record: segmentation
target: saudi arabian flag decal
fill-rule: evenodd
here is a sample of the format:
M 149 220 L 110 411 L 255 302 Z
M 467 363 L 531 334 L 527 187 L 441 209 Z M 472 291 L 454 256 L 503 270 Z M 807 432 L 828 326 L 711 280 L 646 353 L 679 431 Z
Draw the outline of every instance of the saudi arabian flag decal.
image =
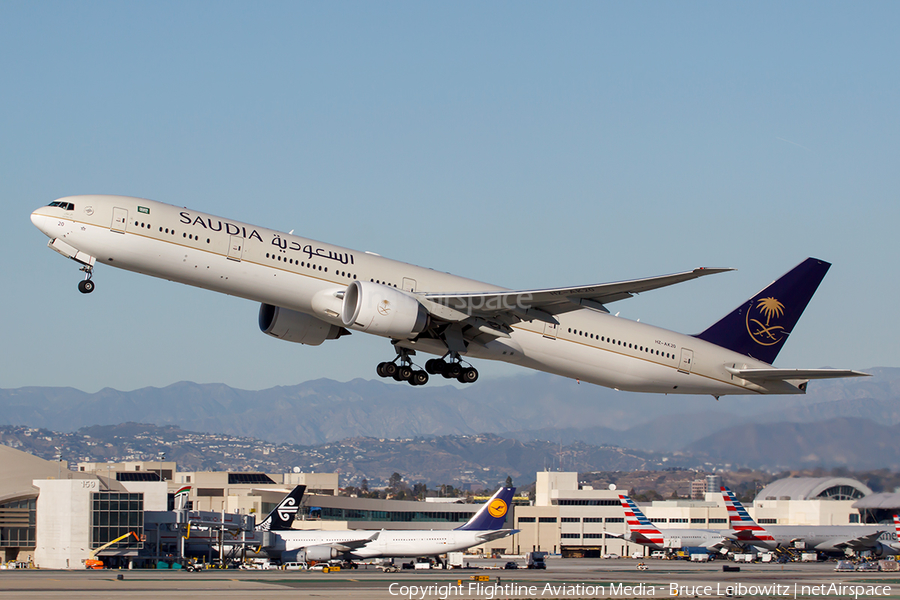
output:
M 150 209 L 147 207 L 138 206 L 138 211 L 139 213 L 150 214 Z

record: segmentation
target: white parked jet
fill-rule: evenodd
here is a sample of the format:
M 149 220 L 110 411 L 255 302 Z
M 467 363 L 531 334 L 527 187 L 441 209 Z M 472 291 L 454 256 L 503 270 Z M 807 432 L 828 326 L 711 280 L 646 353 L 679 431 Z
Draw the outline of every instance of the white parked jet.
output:
M 897 536 L 897 516 L 894 517 L 895 525 L 823 525 L 816 526 L 792 525 L 768 525 L 764 527 L 756 523 L 730 489 L 722 486 L 721 490 L 728 512 L 730 525 L 734 533 L 733 539 L 738 542 L 770 550 L 792 547 L 802 549 L 841 554 L 851 551 L 858 552 L 868 551 L 877 556 L 894 554 L 898 551 Z
M 643 513 L 632 499 L 626 495 L 620 494 L 619 499 L 625 513 L 626 532 L 623 537 L 629 541 L 657 550 L 689 548 L 702 548 L 709 551 L 723 551 L 734 546 L 730 543 L 729 531 L 705 529 L 677 528 L 671 528 L 661 529 L 655 526 Z M 608 532 L 607 535 L 617 536 Z
M 463 526 L 452 530 L 382 530 L 378 531 L 346 530 L 325 531 L 321 530 L 304 531 L 300 530 L 274 531 L 279 539 L 273 550 L 277 554 L 279 550 L 282 563 L 291 562 L 368 559 L 375 558 L 408 558 L 432 556 L 465 549 L 514 534 L 518 530 L 502 529 L 516 488 L 512 487 L 502 487 Z
M 479 372 L 463 359 L 478 358 L 503 361 L 620 390 L 680 394 L 803 394 L 810 379 L 866 375 L 857 371 L 826 369 L 778 369 L 771 365 L 830 265 L 811 257 L 700 334 L 686 335 L 610 315 L 605 305 L 647 291 L 730 269 L 698 269 L 676 274 L 619 282 L 560 288 L 511 291 L 496 286 L 389 259 L 153 201 L 129 197 L 93 195 L 63 198 L 33 212 L 30 220 L 50 238 L 49 247 L 81 264 L 86 276 L 78 285 L 83 294 L 94 290 L 93 269 L 99 263 L 261 302 L 259 321 L 262 331 L 279 339 L 313 345 L 358 331 L 390 338 L 398 356 L 377 366 L 378 375 L 419 385 L 426 383 L 430 372 L 471 384 Z M 443 357 L 426 361 L 424 370 L 415 367 L 411 358 L 417 350 Z

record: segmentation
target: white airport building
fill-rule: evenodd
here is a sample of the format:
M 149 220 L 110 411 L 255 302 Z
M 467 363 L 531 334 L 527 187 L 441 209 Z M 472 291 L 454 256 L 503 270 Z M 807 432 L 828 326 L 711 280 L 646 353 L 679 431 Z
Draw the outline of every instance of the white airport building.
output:
M 49 461 L 0 445 L 0 562 L 28 563 L 41 568 L 81 569 L 92 552 L 109 564 L 126 567 L 164 559 L 183 549 L 162 541 L 166 534 L 171 539 L 173 496 L 180 489 L 190 485 L 191 509 L 215 517 L 234 531 L 250 531 L 295 485 L 305 485 L 307 489 L 295 527 L 309 529 L 452 529 L 464 523 L 480 506 L 472 503 L 402 501 L 340 496 L 337 473 L 179 472 L 174 462 L 79 463 L 73 471 L 62 461 Z M 579 484 L 577 472 L 546 471 L 537 473 L 535 495 L 529 499 L 517 497 L 505 527 L 519 529 L 519 533 L 472 550 L 492 554 L 519 554 L 542 551 L 569 557 L 589 557 L 613 554 L 626 556 L 647 551 L 618 537 L 625 533 L 624 515 L 616 489 L 596 489 Z M 900 509 L 900 494 L 874 494 L 858 481 L 845 478 L 792 478 L 774 482 L 759 492 L 747 511 L 762 524 L 852 525 L 862 520 L 859 515 Z M 658 501 L 640 507 L 659 528 L 727 528 L 727 514 L 719 493 L 710 493 L 703 499 Z M 135 535 L 100 550 L 108 542 L 133 531 Z M 870 509 L 863 508 L 868 498 L 877 498 Z

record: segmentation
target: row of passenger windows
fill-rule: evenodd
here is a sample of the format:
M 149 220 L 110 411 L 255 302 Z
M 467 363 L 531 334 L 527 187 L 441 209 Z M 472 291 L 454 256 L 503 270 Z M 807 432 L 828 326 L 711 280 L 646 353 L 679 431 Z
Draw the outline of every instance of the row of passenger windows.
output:
M 398 285 L 374 279 L 370 279 L 370 282 L 373 282 L 391 287 L 398 287 L 396 286 Z
M 674 354 L 646 347 L 609 338 L 580 330 L 573 330 L 572 328 L 568 328 L 568 332 L 573 334 L 611 344 L 625 347 L 654 355 L 671 359 L 675 358 Z
M 266 253 L 266 258 L 267 258 L 281 262 L 285 262 L 289 264 L 307 268 L 314 270 L 322 271 L 326 273 L 328 272 L 328 267 L 324 267 L 320 265 L 316 265 L 302 261 L 297 261 L 297 260 L 272 253 Z M 349 278 L 356 279 L 358 275 L 343 271 L 335 271 L 336 275 Z

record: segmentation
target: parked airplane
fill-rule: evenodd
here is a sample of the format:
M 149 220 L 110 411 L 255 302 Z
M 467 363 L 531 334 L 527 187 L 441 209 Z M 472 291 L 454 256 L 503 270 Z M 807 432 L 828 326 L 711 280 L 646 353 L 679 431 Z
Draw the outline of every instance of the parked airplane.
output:
M 396 558 L 434 556 L 448 552 L 465 550 L 470 547 L 514 534 L 518 530 L 502 529 L 516 488 L 504 487 L 498 490 L 472 517 L 467 523 L 453 530 L 389 530 L 369 531 L 357 530 L 313 531 L 295 530 L 277 532 L 279 539 L 274 550 L 280 553 L 282 562 L 328 561 L 334 559 L 349 560 L 379 558 Z
M 655 550 L 660 550 L 690 548 L 702 548 L 709 551 L 719 551 L 731 547 L 727 533 L 720 530 L 699 529 L 685 528 L 687 529 L 671 528 L 661 529 L 655 526 L 643 513 L 632 499 L 626 495 L 620 494 L 619 498 L 625 513 L 626 532 L 624 538 L 631 542 L 643 545 Z M 615 535 L 608 532 L 607 535 Z
M 293 522 L 299 509 L 306 487 L 305 485 L 297 485 L 288 495 L 284 497 L 263 521 L 256 525 L 255 531 L 280 531 L 291 530 Z
M 761 548 L 772 550 L 791 547 L 804 550 L 843 554 L 849 550 L 855 552 L 870 551 L 876 556 L 896 553 L 896 530 L 892 533 L 889 526 L 877 525 L 844 525 L 822 526 L 782 525 L 768 525 L 764 527 L 756 523 L 730 489 L 722 486 L 721 490 L 728 512 L 729 522 L 736 540 Z
M 391 339 L 397 356 L 378 365 L 377 374 L 421 386 L 433 374 L 471 384 L 479 374 L 466 359 L 479 358 L 502 361 L 620 390 L 670 394 L 804 394 L 809 380 L 866 375 L 857 371 L 828 369 L 779 369 L 771 366 L 830 265 L 811 257 L 698 335 L 685 335 L 610 315 L 606 305 L 640 293 L 731 269 L 700 268 L 676 274 L 604 284 L 514 291 L 389 259 L 153 201 L 129 197 L 92 195 L 63 198 L 33 212 L 30 220 L 50 238 L 49 247 L 80 264 L 86 278 L 78 286 L 83 293 L 94 291 L 93 269 L 99 263 L 261 302 L 258 322 L 263 332 L 280 339 L 314 346 L 359 331 Z M 411 361 L 418 350 L 442 357 L 428 360 L 423 371 Z

